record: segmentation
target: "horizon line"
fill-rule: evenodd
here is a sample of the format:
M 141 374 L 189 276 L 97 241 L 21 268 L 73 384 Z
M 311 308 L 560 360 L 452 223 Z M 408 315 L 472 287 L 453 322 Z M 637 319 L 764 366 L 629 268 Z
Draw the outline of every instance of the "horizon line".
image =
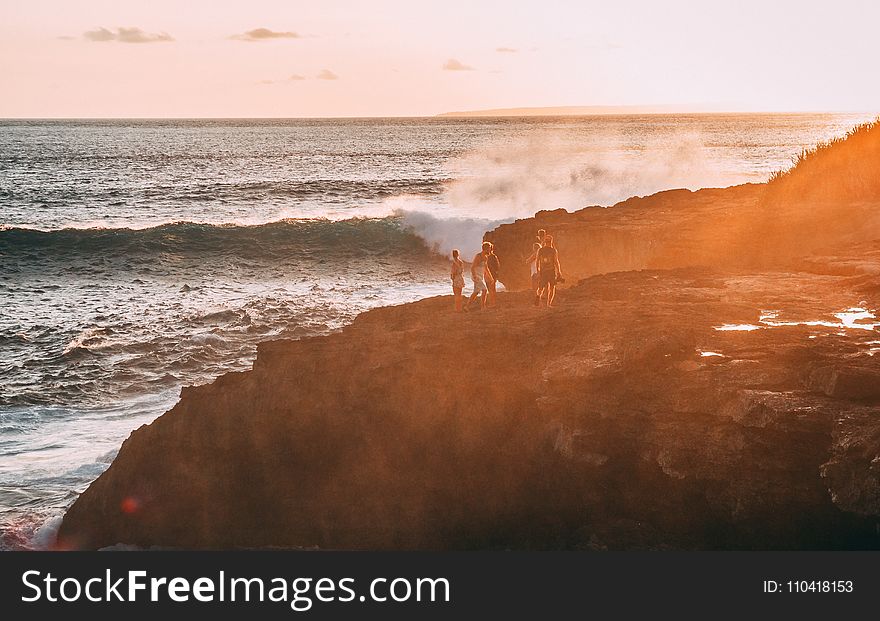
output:
M 444 120 L 512 118 L 560 118 L 629 116 L 714 115 L 827 114 L 880 114 L 880 110 L 834 109 L 817 109 L 813 110 L 716 110 L 712 111 L 674 110 L 634 112 L 604 112 L 561 114 L 488 114 L 478 111 L 447 112 L 434 114 L 388 115 L 301 116 L 0 116 L 0 121 L 75 121 L 98 120 L 228 120 L 347 120 L 380 119 L 429 119 Z M 495 112 L 496 108 L 488 111 Z M 508 109 L 496 109 L 500 111 Z

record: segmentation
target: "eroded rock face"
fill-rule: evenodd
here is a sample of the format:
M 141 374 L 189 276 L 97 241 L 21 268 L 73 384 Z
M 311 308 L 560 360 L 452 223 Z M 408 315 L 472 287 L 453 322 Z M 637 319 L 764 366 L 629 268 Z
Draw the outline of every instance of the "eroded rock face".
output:
M 878 309 L 878 289 L 869 268 L 838 274 L 816 269 L 795 271 L 689 268 L 619 272 L 593 277 L 560 292 L 557 309 L 534 308 L 529 294 L 500 294 L 498 309 L 464 315 L 452 314 L 450 297 L 366 312 L 342 332 L 325 337 L 262 344 L 253 371 L 226 375 L 209 385 L 185 390 L 175 408 L 132 434 L 109 469 L 72 505 L 59 532 L 61 545 L 90 548 L 117 544 L 220 548 L 269 546 L 374 549 L 566 548 L 878 548 L 880 400 L 872 379 L 880 372 L 880 356 L 871 356 L 877 330 L 835 327 L 835 313 L 854 306 Z M 845 255 L 812 256 L 810 266 L 844 262 Z M 867 246 L 852 255 L 873 266 Z M 717 330 L 741 324 L 757 329 Z
M 876 209 L 876 201 L 841 205 L 820 203 L 768 204 L 765 199 L 766 185 L 747 184 L 723 189 L 671 190 L 644 197 L 634 197 L 608 208 L 590 207 L 571 213 L 561 210 L 540 212 L 534 217 L 502 225 L 484 236 L 494 244 L 502 265 L 501 280 L 509 290 L 522 290 L 529 286 L 529 269 L 523 260 L 531 254 L 537 231 L 542 228 L 553 235 L 566 277 L 573 280 L 610 272 L 649 269 L 672 269 L 695 266 L 764 270 L 772 268 L 789 270 L 801 262 L 813 262 L 812 269 L 834 270 L 839 273 L 865 273 L 865 269 L 877 269 L 878 263 L 859 254 L 846 252 L 841 256 L 816 261 L 810 254 L 827 247 L 842 248 L 874 241 L 880 228 L 880 210 Z

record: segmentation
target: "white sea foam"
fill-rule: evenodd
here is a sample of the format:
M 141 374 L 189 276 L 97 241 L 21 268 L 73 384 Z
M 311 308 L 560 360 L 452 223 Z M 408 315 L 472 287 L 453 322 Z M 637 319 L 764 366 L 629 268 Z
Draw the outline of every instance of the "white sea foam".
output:
M 444 188 L 440 198 L 406 195 L 385 199 L 382 208 L 371 210 L 370 215 L 396 215 L 401 217 L 405 228 L 425 239 L 429 246 L 444 254 L 458 247 L 465 256 L 478 250 L 484 232 L 520 217 L 530 217 L 540 210 L 561 208 L 573 211 L 592 205 L 607 206 L 635 195 L 643 195 L 670 188 L 698 188 L 735 182 L 739 178 L 722 174 L 710 158 L 699 135 L 685 133 L 662 139 L 649 139 L 622 154 L 613 152 L 591 143 L 578 143 L 547 132 L 525 138 L 496 142 L 472 149 L 447 163 L 455 176 Z
M 441 254 L 449 255 L 454 248 L 459 249 L 466 260 L 479 250 L 485 231 L 491 230 L 504 223 L 513 219 L 493 220 L 479 218 L 457 217 L 449 217 L 443 218 L 429 212 L 398 210 L 394 213 L 401 218 L 404 229 L 413 233 L 424 239 L 430 248 Z

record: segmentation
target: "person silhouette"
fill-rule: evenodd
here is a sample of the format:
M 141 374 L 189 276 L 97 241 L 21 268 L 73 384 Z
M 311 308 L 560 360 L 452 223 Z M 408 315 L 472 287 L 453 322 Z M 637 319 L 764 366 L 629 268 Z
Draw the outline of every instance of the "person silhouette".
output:
M 496 289 L 498 278 L 500 274 L 500 260 L 494 252 L 494 245 L 490 242 L 485 242 L 489 244 L 489 253 L 486 257 L 485 268 L 485 278 L 488 290 L 487 299 L 487 306 L 491 307 L 495 307 L 497 293 Z
M 538 294 L 540 299 L 546 291 L 546 303 L 548 308 L 552 307 L 556 291 L 556 284 L 558 279 L 562 277 L 562 273 L 557 250 L 554 246 L 552 236 L 546 234 L 541 249 L 537 251 L 536 261 L 538 272 Z
M 540 291 L 538 278 L 537 255 L 542 246 L 538 241 L 533 244 L 533 252 L 524 262 L 530 265 L 530 278 L 531 288 L 535 295 L 534 305 L 537 306 L 540 304 Z
M 454 307 L 456 312 L 462 312 L 462 294 L 465 284 L 463 274 L 463 270 L 464 264 L 460 257 L 459 249 L 452 249 L 452 262 L 451 273 L 452 285 L 454 296 Z

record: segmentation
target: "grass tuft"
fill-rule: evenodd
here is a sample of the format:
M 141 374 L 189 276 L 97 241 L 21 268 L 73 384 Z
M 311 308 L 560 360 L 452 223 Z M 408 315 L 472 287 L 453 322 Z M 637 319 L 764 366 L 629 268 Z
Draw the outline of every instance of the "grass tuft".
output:
M 854 127 L 845 135 L 801 152 L 794 160 L 790 168 L 775 172 L 770 177 L 765 198 L 777 202 L 786 202 L 803 200 L 841 202 L 867 201 L 880 200 L 880 119 Z

